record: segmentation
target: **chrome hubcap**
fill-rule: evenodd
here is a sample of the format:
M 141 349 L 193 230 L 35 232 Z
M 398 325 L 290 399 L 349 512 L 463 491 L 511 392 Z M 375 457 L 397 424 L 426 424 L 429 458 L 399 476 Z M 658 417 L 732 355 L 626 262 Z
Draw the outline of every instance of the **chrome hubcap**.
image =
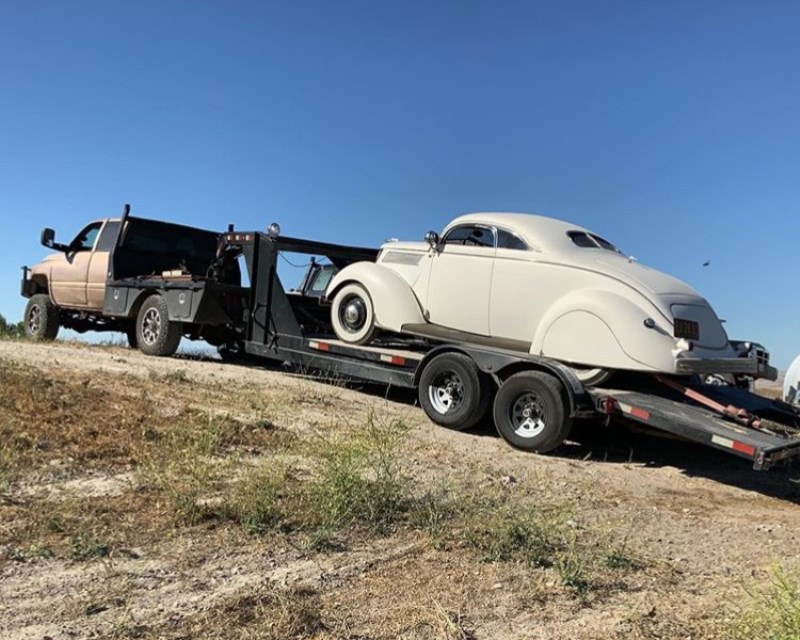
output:
M 357 297 L 347 300 L 343 307 L 341 317 L 342 322 L 346 329 L 350 331 L 356 331 L 362 328 L 365 324 L 367 313 L 364 301 Z
M 34 334 L 38 332 L 41 326 L 42 317 L 42 312 L 40 307 L 37 305 L 33 305 L 30 309 L 27 321 L 28 327 L 31 334 Z
M 445 373 L 438 377 L 428 388 L 428 399 L 433 408 L 439 413 L 443 415 L 457 408 L 463 400 L 464 389 L 461 379 L 456 375 L 452 373 Z
M 512 405 L 510 412 L 511 421 L 515 434 L 523 438 L 531 438 L 537 436 L 545 429 L 546 423 L 546 417 L 544 409 L 538 396 L 530 391 L 519 396 Z
M 161 327 L 161 319 L 159 311 L 154 308 L 150 308 L 145 314 L 142 324 L 142 339 L 144 343 L 151 345 L 155 343 L 159 336 Z

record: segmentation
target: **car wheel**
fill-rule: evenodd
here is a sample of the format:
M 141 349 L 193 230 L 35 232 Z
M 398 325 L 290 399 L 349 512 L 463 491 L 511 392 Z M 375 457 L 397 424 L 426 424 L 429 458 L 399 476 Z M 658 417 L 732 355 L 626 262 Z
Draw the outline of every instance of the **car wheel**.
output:
M 561 383 L 551 375 L 536 371 L 525 371 L 509 377 L 500 387 L 494 401 L 493 414 L 496 427 L 501 436 L 514 447 L 530 451 L 545 452 L 555 449 L 566 439 L 571 427 L 571 421 L 563 397 Z
M 48 294 L 35 294 L 28 301 L 25 312 L 24 328 L 26 336 L 35 340 L 48 341 L 54 340 L 58 333 L 60 325 L 60 311 L 52 302 Z
M 182 327 L 180 323 L 169 321 L 167 301 L 161 296 L 156 294 L 147 298 L 140 309 L 137 319 L 136 333 L 139 349 L 147 355 L 162 356 L 169 356 L 174 354 L 178 347 L 182 333 Z
M 571 367 L 579 381 L 586 387 L 599 386 L 608 381 L 614 373 L 615 371 L 601 368 L 589 368 Z
M 477 424 L 486 414 L 489 404 L 489 390 L 487 382 L 473 361 L 465 355 L 457 353 L 446 353 L 435 357 L 427 364 L 421 373 L 418 390 L 419 403 L 428 417 L 437 424 L 455 430 L 465 430 Z
M 367 344 L 374 338 L 378 330 L 374 322 L 374 309 L 372 301 L 367 291 L 362 285 L 355 283 L 350 283 L 340 289 L 336 294 L 332 302 L 331 319 L 334 331 L 339 339 L 350 344 Z

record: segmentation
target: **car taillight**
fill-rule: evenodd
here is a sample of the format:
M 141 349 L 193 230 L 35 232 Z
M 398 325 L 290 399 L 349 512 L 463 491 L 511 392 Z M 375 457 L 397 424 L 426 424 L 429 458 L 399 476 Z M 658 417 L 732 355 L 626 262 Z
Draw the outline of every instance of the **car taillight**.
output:
M 678 338 L 682 338 L 690 340 L 699 340 L 699 322 L 676 318 L 674 320 L 674 337 Z

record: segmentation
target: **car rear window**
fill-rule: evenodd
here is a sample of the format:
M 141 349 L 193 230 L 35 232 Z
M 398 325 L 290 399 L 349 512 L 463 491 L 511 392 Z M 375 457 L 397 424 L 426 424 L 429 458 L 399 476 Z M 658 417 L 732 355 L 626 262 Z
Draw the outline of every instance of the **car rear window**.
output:
M 583 231 L 573 230 L 575 231 L 568 231 L 567 234 L 574 244 L 583 248 L 605 249 L 617 253 L 622 253 L 619 249 L 610 242 L 595 234 L 588 233 Z

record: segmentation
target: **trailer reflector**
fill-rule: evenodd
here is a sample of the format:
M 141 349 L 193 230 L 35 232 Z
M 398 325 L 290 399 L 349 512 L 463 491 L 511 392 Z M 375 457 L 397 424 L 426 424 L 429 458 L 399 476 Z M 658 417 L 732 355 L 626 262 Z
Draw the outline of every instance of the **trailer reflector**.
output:
M 327 342 L 313 341 L 309 341 L 309 347 L 316 350 L 323 351 L 330 351 L 330 346 Z
M 630 415 L 635 418 L 645 421 L 649 421 L 650 417 L 650 413 L 643 409 L 630 405 L 621 402 L 617 402 L 617 404 L 622 411 L 622 412 Z
M 713 435 L 711 439 L 712 443 L 719 445 L 750 456 L 755 455 L 755 449 L 753 446 L 734 440 L 717 435 Z
M 390 364 L 395 365 L 401 366 L 405 365 L 405 358 L 398 356 L 394 356 L 386 354 L 382 354 L 379 359 L 383 362 L 386 362 Z

